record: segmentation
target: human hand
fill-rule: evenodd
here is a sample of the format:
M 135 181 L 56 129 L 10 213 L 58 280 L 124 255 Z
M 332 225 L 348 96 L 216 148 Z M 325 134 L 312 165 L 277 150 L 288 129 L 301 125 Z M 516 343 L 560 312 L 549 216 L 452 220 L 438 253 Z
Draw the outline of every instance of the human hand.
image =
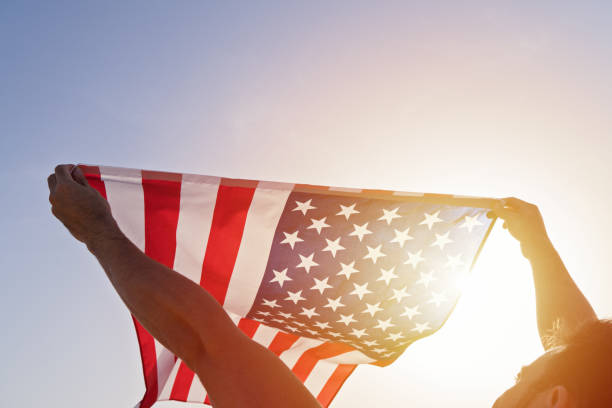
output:
M 491 210 L 487 215 L 489 218 L 498 217 L 504 220 L 503 227 L 509 230 L 512 236 L 520 242 L 523 255 L 528 259 L 531 260 L 545 251 L 552 249 L 552 245 L 548 237 L 542 217 L 537 206 L 514 197 L 508 197 L 500 201 L 498 205 Z
M 88 184 L 87 180 L 79 167 L 71 164 L 66 164 L 55 167 L 55 173 L 48 176 L 49 200 L 52 206 L 51 210 L 55 217 L 59 219 L 74 237 L 89 247 L 94 240 L 110 233 L 115 233 L 119 231 L 118 227 L 112 216 L 108 203 L 97 191 Z

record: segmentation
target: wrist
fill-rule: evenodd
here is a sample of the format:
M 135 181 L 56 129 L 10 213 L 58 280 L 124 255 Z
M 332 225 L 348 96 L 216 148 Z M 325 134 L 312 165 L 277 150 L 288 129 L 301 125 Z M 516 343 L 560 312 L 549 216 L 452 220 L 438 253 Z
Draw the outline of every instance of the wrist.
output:
M 111 216 L 110 219 L 106 220 L 101 227 L 86 240 L 86 245 L 89 251 L 97 257 L 106 247 L 120 241 L 127 240 L 127 237 L 122 233 L 115 220 Z
M 524 255 L 532 264 L 549 263 L 554 261 L 559 258 L 558 254 L 551 241 L 547 238 L 541 242 L 535 243 L 526 244 L 521 244 L 522 251 Z

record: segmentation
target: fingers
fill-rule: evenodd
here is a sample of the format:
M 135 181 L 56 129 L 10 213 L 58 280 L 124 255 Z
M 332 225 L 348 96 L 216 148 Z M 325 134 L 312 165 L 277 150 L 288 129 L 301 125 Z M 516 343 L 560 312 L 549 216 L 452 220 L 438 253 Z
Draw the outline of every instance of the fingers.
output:
M 49 190 L 51 192 L 53 192 L 57 183 L 55 174 L 50 174 L 47 179 Z
M 518 210 L 527 208 L 533 206 L 533 204 L 517 198 L 515 197 L 507 197 L 501 200 L 503 202 L 505 206 L 517 209 Z
M 498 217 L 504 220 L 504 221 L 508 221 L 512 222 L 514 220 L 519 217 L 519 213 L 514 209 L 510 207 L 504 207 L 504 200 L 503 200 L 495 206 L 494 206 L 492 210 L 487 213 L 487 217 L 491 218 Z
M 74 166 L 71 172 L 71 174 L 74 180 L 78 183 L 84 186 L 88 186 L 89 184 L 85 176 L 79 166 Z
M 55 167 L 55 173 L 56 179 L 58 183 L 68 182 L 72 182 L 73 180 L 72 176 L 71 175 L 71 171 L 74 166 L 75 165 L 69 164 L 62 164 Z

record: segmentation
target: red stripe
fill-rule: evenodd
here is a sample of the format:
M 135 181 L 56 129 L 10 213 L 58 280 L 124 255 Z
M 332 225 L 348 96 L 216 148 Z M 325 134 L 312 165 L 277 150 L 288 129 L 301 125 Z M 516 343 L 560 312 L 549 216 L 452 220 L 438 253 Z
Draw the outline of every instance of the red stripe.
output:
M 107 199 L 106 191 L 104 183 L 101 178 L 99 167 L 93 166 L 79 165 L 80 169 L 82 170 L 88 181 L 89 185 L 95 189 L 106 199 Z
M 282 332 L 277 333 L 272 341 L 268 347 L 268 349 L 278 356 L 283 352 L 290 348 L 298 339 L 299 337 L 295 335 Z
M 180 181 L 155 180 L 147 172 L 142 171 L 142 185 L 144 198 L 145 232 L 145 253 L 153 259 L 171 268 L 173 267 L 176 244 L 176 232 L 180 202 Z M 149 333 L 134 319 L 140 346 L 146 387 L 145 395 L 141 404 L 141 408 L 149 408 L 157 399 L 159 388 L 157 374 L 157 356 L 153 336 Z
M 146 390 L 140 405 L 140 408 L 149 408 L 156 402 L 158 393 L 158 388 L 157 367 L 155 345 L 153 336 L 149 334 L 143 326 L 132 316 L 136 331 L 139 344 Z
M 305 381 L 318 361 L 324 359 L 333 357 L 354 350 L 354 348 L 348 345 L 341 343 L 333 343 L 327 342 L 306 351 L 299 357 L 292 370 L 295 375 L 303 382 Z
M 331 402 L 343 384 L 356 367 L 356 365 L 340 364 L 332 374 L 317 397 L 317 399 L 323 407 L 327 407 Z
M 204 404 L 212 405 L 211 401 L 208 395 L 206 395 L 204 402 Z
M 238 323 L 238 328 L 240 328 L 244 334 L 245 334 L 250 338 L 252 338 L 260 324 L 261 323 L 248 319 L 242 318 Z
M 176 245 L 176 232 L 179 214 L 181 181 L 174 181 L 151 179 L 147 172 L 142 171 L 142 185 L 144 197 L 145 225 L 145 253 L 154 259 L 170 268 L 173 268 Z
M 201 286 L 214 296 L 219 303 L 223 304 L 238 252 L 249 207 L 252 200 L 255 188 L 251 188 L 219 185 L 208 243 L 202 269 Z
M 183 401 L 187 401 L 188 394 L 193 381 L 195 375 L 193 371 L 182 361 L 181 362 L 173 386 L 170 396 L 171 400 Z

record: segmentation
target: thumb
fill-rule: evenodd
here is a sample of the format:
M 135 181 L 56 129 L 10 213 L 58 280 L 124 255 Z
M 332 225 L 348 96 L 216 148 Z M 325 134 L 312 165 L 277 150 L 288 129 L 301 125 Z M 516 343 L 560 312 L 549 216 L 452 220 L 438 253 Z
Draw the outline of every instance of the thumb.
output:
M 89 186 L 87 179 L 83 173 L 80 167 L 77 165 L 72 169 L 71 174 L 73 179 L 78 183 L 84 186 Z

